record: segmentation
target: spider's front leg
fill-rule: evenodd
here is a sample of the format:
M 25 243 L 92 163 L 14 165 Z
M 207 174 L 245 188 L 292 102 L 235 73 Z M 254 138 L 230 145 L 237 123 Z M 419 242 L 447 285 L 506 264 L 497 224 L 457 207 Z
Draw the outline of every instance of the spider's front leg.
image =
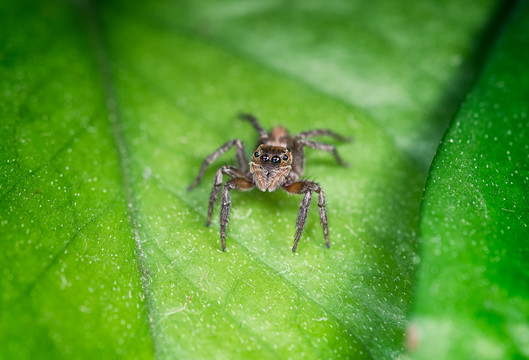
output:
M 189 191 L 195 188 L 200 182 L 208 166 L 234 146 L 235 146 L 236 157 L 238 166 L 240 170 L 244 173 L 248 170 L 248 161 L 243 143 L 239 139 L 235 139 L 227 142 L 219 148 L 214 152 L 204 159 L 198 174 L 194 182 L 189 186 L 187 190 Z
M 210 196 L 208 209 L 206 226 L 210 225 L 214 204 L 216 203 L 217 199 L 223 179 L 224 173 L 232 178 L 237 178 L 244 177 L 244 174 L 238 169 L 232 166 L 223 166 L 218 170 L 214 179 L 214 184 L 211 191 Z
M 289 185 L 284 185 L 283 189 L 292 194 L 304 194 L 302 201 L 301 201 L 296 224 L 297 230 L 292 250 L 292 252 L 295 252 L 306 222 L 309 208 L 311 203 L 312 195 L 314 191 L 318 193 L 318 202 L 320 221 L 323 227 L 323 232 L 324 234 L 326 247 L 330 247 L 328 231 L 328 223 L 327 214 L 325 206 L 326 202 L 324 192 L 320 185 L 314 182 L 306 180 L 301 180 L 303 181 L 296 182 Z
M 234 178 L 226 182 L 222 190 L 221 201 L 220 228 L 220 234 L 222 246 L 222 250 L 225 251 L 226 249 L 225 241 L 226 235 L 226 230 L 229 220 L 229 215 L 231 204 L 231 199 L 229 191 L 233 189 L 244 191 L 250 190 L 255 186 L 254 182 L 249 179 L 245 178 Z

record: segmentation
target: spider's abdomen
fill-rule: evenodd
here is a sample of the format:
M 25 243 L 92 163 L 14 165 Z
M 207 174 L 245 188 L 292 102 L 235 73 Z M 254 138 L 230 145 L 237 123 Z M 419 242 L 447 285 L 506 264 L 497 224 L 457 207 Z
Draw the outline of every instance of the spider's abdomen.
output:
M 267 145 L 286 148 L 291 138 L 289 133 L 287 129 L 281 126 L 277 126 L 272 129 L 268 135 L 268 139 L 266 139 L 266 145 Z

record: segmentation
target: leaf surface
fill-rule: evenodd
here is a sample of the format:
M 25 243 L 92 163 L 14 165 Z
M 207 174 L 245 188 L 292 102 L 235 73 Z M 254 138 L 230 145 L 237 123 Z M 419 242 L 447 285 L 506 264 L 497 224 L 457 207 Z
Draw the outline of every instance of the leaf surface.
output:
M 397 25 L 380 10 L 380 26 L 392 30 L 392 36 L 364 49 L 368 59 L 353 57 L 353 66 L 369 70 L 365 80 L 349 86 L 352 68 L 347 67 L 349 44 L 369 44 L 382 33 L 371 29 L 372 18 L 359 16 L 353 27 L 365 29 L 362 35 L 344 26 L 345 16 L 334 26 L 326 26 L 329 14 L 308 8 L 307 22 L 303 17 L 281 47 L 273 48 L 282 26 L 290 24 L 296 13 L 277 3 L 227 6 L 221 11 L 207 3 L 200 6 L 161 1 L 151 4 L 108 2 L 102 3 L 53 1 L 43 4 L 3 1 L 1 11 L 14 15 L 4 22 L 2 63 L 1 143 L 0 262 L 0 358 L 94 358 L 110 356 L 132 358 L 393 358 L 402 352 L 402 335 L 411 301 L 419 204 L 425 171 L 394 136 L 408 120 L 406 102 L 391 104 L 383 100 L 408 96 L 415 75 L 403 70 L 403 78 L 382 96 L 381 113 L 367 111 L 377 85 L 369 88 L 368 95 L 357 103 L 336 93 L 360 94 L 367 83 L 384 83 L 374 75 L 404 56 L 410 44 L 425 41 L 419 31 L 425 10 L 396 9 Z M 203 183 L 191 193 L 184 191 L 198 171 L 202 159 L 228 140 L 241 137 L 249 151 L 257 137 L 249 125 L 234 118 L 239 110 L 255 113 L 267 129 L 279 123 L 295 133 L 313 128 L 327 128 L 355 138 L 354 143 L 334 143 L 351 168 L 340 167 L 329 154 L 308 151 L 306 177 L 317 180 L 326 191 L 332 248 L 326 250 L 317 211 L 312 210 L 296 254 L 290 252 L 300 198 L 280 191 L 272 193 L 233 193 L 226 253 L 220 251 L 217 207 L 211 229 L 205 227 L 208 196 L 216 167 L 233 162 L 233 153 L 228 153 L 207 171 Z M 475 17 L 459 20 L 459 35 L 448 31 L 435 56 L 447 64 L 454 55 L 453 43 L 465 59 L 472 54 L 471 40 L 488 18 L 492 2 L 475 2 L 484 6 Z M 409 127 L 437 128 L 416 112 L 428 113 L 455 73 L 447 70 L 424 82 L 432 97 L 418 104 Z M 252 15 L 232 22 L 229 9 L 241 9 Z M 244 35 L 243 30 L 248 22 L 263 24 L 261 30 Z M 323 41 L 302 41 L 323 28 Z M 385 115 L 397 106 L 394 124 Z M 302 48 L 298 58 L 288 66 L 288 58 Z M 314 47 L 315 43 L 327 44 L 331 53 Z M 314 52 L 332 54 L 330 59 L 314 57 Z M 437 26 L 452 27 L 449 16 Z M 457 16 L 449 2 L 445 13 Z M 410 61 L 419 61 L 423 54 L 410 55 Z M 353 14 L 371 11 L 363 8 Z
M 413 336 L 418 340 L 416 358 L 429 358 L 434 353 L 441 359 L 467 358 L 496 359 L 529 357 L 529 270 L 528 263 L 529 207 L 527 191 L 529 187 L 529 106 L 529 76 L 526 68 L 529 58 L 526 50 L 529 43 L 529 8 L 526 2 L 521 2 L 494 49 L 489 62 L 475 87 L 468 96 L 445 137 L 434 162 L 427 185 L 421 217 L 421 261 L 414 315 Z

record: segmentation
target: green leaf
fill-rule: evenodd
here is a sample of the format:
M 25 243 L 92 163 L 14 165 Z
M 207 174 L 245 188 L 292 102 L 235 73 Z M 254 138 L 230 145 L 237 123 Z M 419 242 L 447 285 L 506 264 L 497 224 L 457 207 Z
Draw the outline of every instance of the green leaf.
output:
M 466 100 L 445 137 L 434 162 L 427 185 L 421 219 L 421 261 L 412 335 L 418 341 L 417 358 L 431 358 L 432 353 L 441 359 L 469 358 L 492 359 L 529 358 L 529 268 L 528 264 L 529 206 L 528 198 L 529 180 L 529 75 L 527 71 L 529 38 L 529 6 L 522 1 L 495 48 L 482 76 Z
M 402 352 L 402 335 L 412 295 L 419 205 L 425 175 L 423 167 L 436 142 L 414 145 L 422 133 L 439 139 L 443 113 L 430 117 L 439 106 L 455 109 L 457 97 L 446 86 L 464 85 L 472 69 L 458 66 L 472 57 L 472 42 L 492 12 L 492 1 L 469 2 L 466 14 L 455 1 L 442 5 L 417 1 L 403 9 L 381 4 L 373 9 L 341 1 L 328 8 L 316 3 L 241 2 L 205 3 L 57 2 L 1 1 L 0 12 L 11 15 L 2 21 L 0 160 L 2 179 L 0 183 L 0 359 L 91 358 L 394 358 Z M 307 151 L 307 177 L 316 179 L 326 191 L 332 248 L 325 248 L 317 211 L 312 211 L 296 254 L 290 252 L 300 198 L 281 193 L 234 193 L 226 252 L 220 251 L 217 207 L 211 229 L 204 226 L 214 168 L 234 160 L 228 153 L 208 170 L 202 184 L 191 193 L 186 192 L 203 158 L 229 139 L 242 138 L 249 151 L 257 137 L 249 125 L 235 119 L 237 111 L 254 112 L 266 127 L 285 124 L 293 133 L 314 128 L 327 128 L 355 138 L 355 143 L 335 144 L 351 168 L 339 167 L 329 154 Z M 431 36 L 440 42 L 429 46 Z

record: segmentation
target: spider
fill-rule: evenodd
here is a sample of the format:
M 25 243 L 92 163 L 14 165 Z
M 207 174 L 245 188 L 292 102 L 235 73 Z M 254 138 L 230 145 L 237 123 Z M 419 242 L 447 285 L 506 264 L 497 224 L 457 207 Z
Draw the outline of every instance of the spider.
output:
M 305 161 L 304 146 L 332 153 L 338 163 L 343 166 L 348 166 L 338 154 L 334 146 L 307 139 L 315 136 L 328 135 L 338 140 L 350 142 L 351 138 L 345 137 L 326 129 L 311 130 L 302 132 L 292 137 L 285 127 L 278 126 L 267 132 L 253 115 L 240 113 L 239 118 L 249 121 L 259 135 L 258 143 L 249 163 L 243 143 L 238 139 L 228 141 L 205 159 L 194 182 L 188 187 L 188 191 L 194 189 L 202 179 L 207 167 L 228 150 L 234 147 L 238 167 L 230 166 L 222 166 L 216 173 L 212 190 L 210 195 L 206 226 L 210 225 L 213 207 L 217 200 L 223 180 L 223 175 L 227 175 L 231 178 L 222 186 L 220 221 L 220 235 L 223 251 L 227 250 L 225 242 L 231 204 L 230 190 L 246 191 L 256 187 L 263 192 L 267 191 L 272 192 L 280 187 L 291 194 L 304 195 L 301 202 L 296 223 L 297 229 L 292 250 L 295 253 L 305 225 L 313 192 L 318 193 L 318 202 L 320 221 L 323 227 L 326 247 L 330 247 L 328 229 L 328 223 L 324 191 L 318 183 L 312 181 L 300 179 L 304 171 Z

